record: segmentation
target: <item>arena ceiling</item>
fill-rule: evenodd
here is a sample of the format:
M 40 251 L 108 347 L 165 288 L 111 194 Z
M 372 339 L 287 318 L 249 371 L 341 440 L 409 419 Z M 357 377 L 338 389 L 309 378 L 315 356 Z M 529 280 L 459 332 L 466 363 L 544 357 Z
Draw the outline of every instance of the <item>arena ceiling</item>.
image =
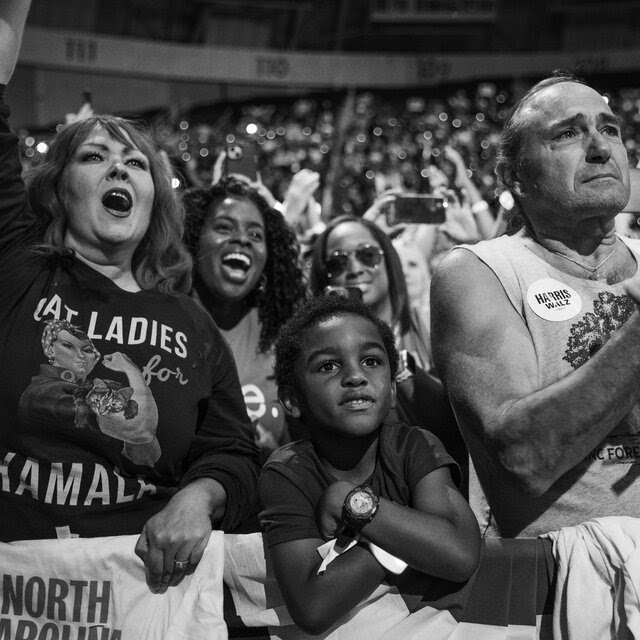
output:
M 202 44 L 250 46 L 289 50 L 423 52 L 441 52 L 555 50 L 579 45 L 578 39 L 597 48 L 600 38 L 604 44 L 614 41 L 621 46 L 634 47 L 640 22 L 640 3 L 635 0 L 490 0 L 34 0 L 30 21 L 33 25 L 155 40 Z

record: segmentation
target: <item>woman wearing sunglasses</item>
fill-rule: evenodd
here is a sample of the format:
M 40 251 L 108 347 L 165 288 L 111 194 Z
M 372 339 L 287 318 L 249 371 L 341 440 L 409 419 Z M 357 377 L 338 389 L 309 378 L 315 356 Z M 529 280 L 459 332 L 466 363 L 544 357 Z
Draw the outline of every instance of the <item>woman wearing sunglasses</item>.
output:
M 322 293 L 326 287 L 350 287 L 358 289 L 361 293 L 363 302 L 394 329 L 400 349 L 410 349 L 417 364 L 423 368 L 426 362 L 415 335 L 421 329 L 412 324 L 406 284 L 400 259 L 389 238 L 379 226 L 365 219 L 349 216 L 340 216 L 330 222 L 314 244 L 310 276 L 310 287 L 314 295 Z
M 401 355 L 401 369 L 396 377 L 397 395 L 396 411 L 397 417 L 407 423 L 426 427 L 440 438 L 448 451 L 460 465 L 466 478 L 467 454 L 450 406 L 439 379 L 427 370 L 430 352 L 427 328 L 421 323 L 417 314 L 411 312 L 401 261 L 390 239 L 380 227 L 368 220 L 352 216 L 341 216 L 332 220 L 314 243 L 310 274 L 310 287 L 313 294 L 318 295 L 333 287 L 359 291 L 364 303 L 393 328 Z

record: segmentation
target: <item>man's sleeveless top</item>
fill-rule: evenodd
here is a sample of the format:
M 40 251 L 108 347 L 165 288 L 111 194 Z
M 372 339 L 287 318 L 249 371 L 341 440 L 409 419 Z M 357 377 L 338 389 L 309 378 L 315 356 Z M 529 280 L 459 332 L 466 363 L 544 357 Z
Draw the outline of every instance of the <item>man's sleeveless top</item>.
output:
M 538 363 L 538 388 L 544 388 L 582 366 L 629 317 L 635 308 L 634 302 L 624 294 L 621 283 L 611 285 L 598 281 L 571 276 L 549 265 L 528 248 L 534 241 L 522 232 L 514 236 L 504 236 L 473 245 L 463 245 L 456 250 L 470 250 L 491 269 L 500 281 L 511 303 L 526 325 L 531 337 Z M 462 426 L 472 458 L 470 473 L 470 501 L 485 536 L 532 537 L 564 526 L 577 524 L 594 517 L 610 515 L 640 516 L 640 409 L 637 404 L 611 433 L 576 466 L 560 477 L 542 497 L 531 497 L 508 486 L 500 469 L 488 457 L 484 443 Z M 640 242 L 621 237 L 639 262 Z

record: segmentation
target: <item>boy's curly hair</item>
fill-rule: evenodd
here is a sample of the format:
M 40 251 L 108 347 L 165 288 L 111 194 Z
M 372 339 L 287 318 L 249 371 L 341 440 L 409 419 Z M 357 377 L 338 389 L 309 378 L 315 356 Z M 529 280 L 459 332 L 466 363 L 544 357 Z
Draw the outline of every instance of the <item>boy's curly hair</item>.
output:
M 197 263 L 197 249 L 202 228 L 207 217 L 213 214 L 217 205 L 227 197 L 249 201 L 259 210 L 264 221 L 267 251 L 267 260 L 263 273 L 266 278 L 263 292 L 256 288 L 250 295 L 248 300 L 249 306 L 257 306 L 261 329 L 258 348 L 260 352 L 266 352 L 272 347 L 280 327 L 306 298 L 306 287 L 299 261 L 299 245 L 295 234 L 284 219 L 281 213 L 269 206 L 266 200 L 254 189 L 238 179 L 227 177 L 211 187 L 192 189 L 185 193 L 184 202 L 187 213 L 184 242 Z M 196 273 L 194 280 L 198 280 Z
M 304 333 L 319 322 L 334 317 L 349 314 L 360 316 L 372 323 L 379 330 L 389 361 L 391 378 L 394 378 L 398 368 L 399 356 L 395 343 L 395 337 L 389 325 L 379 318 L 365 305 L 360 300 L 337 294 L 331 295 L 321 295 L 306 302 L 281 329 L 275 344 L 275 363 L 274 367 L 277 387 L 285 385 L 295 387 L 294 365 L 296 359 L 300 353 Z

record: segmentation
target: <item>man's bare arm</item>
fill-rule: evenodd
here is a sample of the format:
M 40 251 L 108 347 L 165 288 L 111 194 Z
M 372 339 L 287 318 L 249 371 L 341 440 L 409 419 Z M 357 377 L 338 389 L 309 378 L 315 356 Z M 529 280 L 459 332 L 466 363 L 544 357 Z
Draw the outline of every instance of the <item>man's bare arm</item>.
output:
M 629 411 L 640 395 L 640 315 L 636 312 L 584 366 L 548 387 L 538 389 L 538 371 L 534 349 L 524 322 L 512 306 L 495 274 L 471 252 L 456 249 L 443 261 L 432 282 L 432 337 L 435 361 L 459 420 L 485 442 L 488 452 L 511 477 L 516 485 L 534 495 L 541 495 L 564 473 L 581 461 Z

